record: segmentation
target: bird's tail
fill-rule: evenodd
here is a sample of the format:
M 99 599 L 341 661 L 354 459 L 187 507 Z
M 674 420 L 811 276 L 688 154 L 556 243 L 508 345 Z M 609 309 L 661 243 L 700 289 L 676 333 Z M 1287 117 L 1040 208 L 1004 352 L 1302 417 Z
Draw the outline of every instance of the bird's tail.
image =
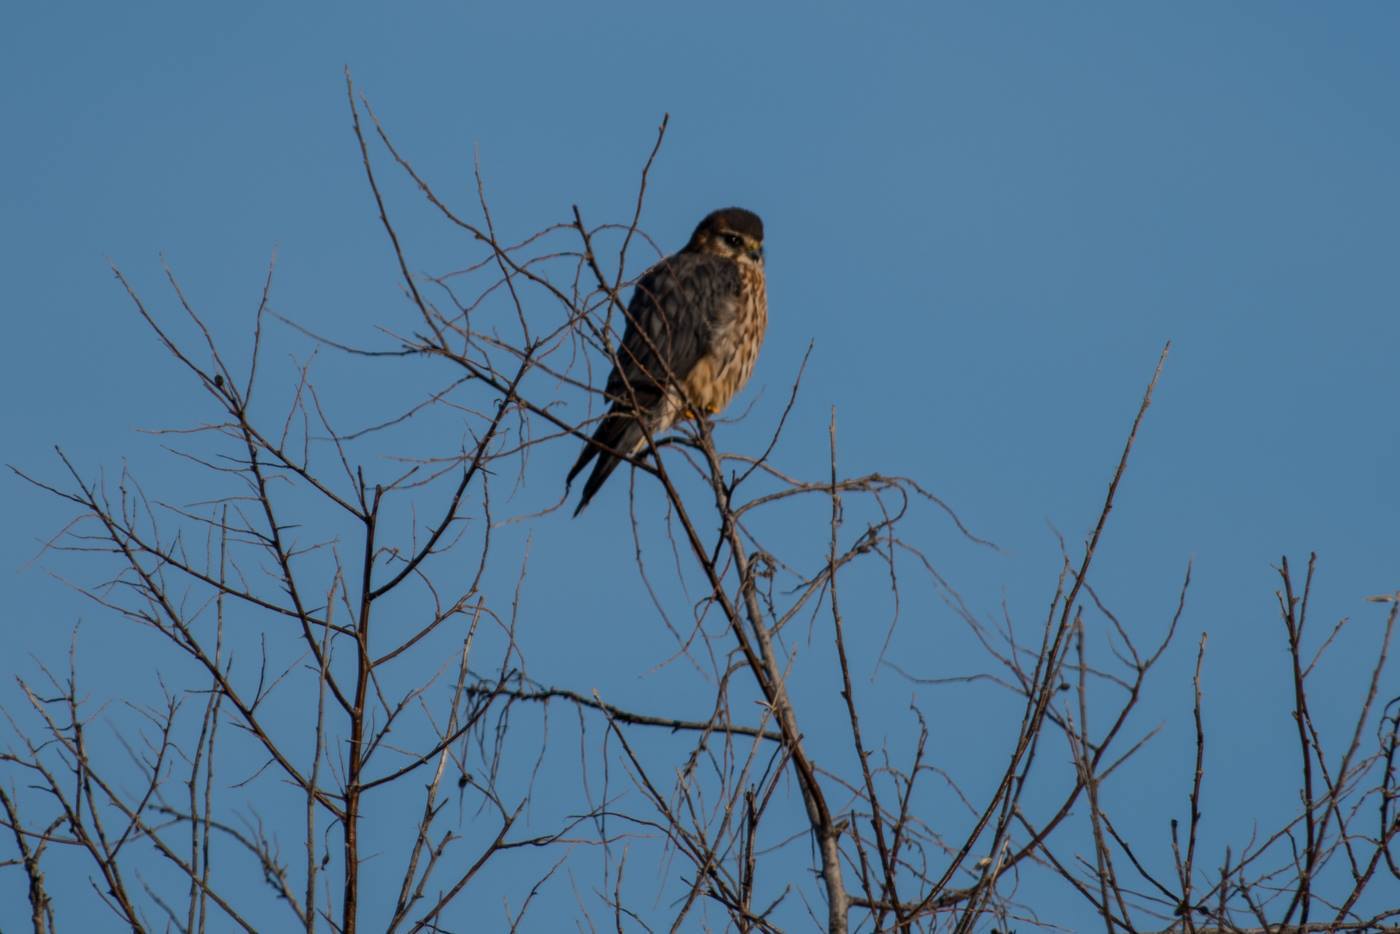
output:
M 641 448 L 645 439 L 645 433 L 634 415 L 614 407 L 600 422 L 592 437 L 592 441 L 585 446 L 566 478 L 566 489 L 588 463 L 596 457 L 593 468 L 585 484 L 574 517 L 583 511 L 598 490 L 623 459 L 611 451 L 616 451 L 631 455 Z

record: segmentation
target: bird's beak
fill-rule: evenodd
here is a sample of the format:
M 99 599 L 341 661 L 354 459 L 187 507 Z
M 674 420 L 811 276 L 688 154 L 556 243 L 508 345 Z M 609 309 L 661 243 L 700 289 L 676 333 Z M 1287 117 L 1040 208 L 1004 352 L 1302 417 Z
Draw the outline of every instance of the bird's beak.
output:
M 752 249 L 748 252 L 749 257 L 755 261 L 762 262 L 764 258 L 764 250 L 762 246 L 759 246 Z

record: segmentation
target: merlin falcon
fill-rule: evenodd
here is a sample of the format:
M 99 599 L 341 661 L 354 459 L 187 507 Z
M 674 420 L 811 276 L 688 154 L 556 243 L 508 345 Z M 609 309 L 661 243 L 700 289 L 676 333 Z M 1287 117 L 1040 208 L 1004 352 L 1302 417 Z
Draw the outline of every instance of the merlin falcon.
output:
M 700 418 L 720 412 L 750 379 L 767 326 L 762 220 L 743 208 L 727 208 L 710 213 L 700 222 L 683 250 L 650 268 L 637 283 L 626 311 L 627 326 L 604 392 L 612 404 L 566 477 L 566 487 L 593 460 L 575 515 L 582 511 L 622 460 L 634 457 L 658 434 L 686 417 Z

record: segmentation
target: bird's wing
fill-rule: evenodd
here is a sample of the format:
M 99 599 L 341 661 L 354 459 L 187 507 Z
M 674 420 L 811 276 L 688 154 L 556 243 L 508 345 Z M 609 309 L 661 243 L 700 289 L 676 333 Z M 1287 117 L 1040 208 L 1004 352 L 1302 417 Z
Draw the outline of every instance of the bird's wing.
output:
M 731 260 L 705 254 L 680 253 L 653 266 L 638 282 L 627 310 L 628 322 L 606 390 L 610 397 L 627 402 L 635 392 L 638 404 L 644 408 L 660 399 L 665 385 L 683 380 L 709 349 L 711 338 L 716 326 L 735 313 L 742 282 L 738 268 Z

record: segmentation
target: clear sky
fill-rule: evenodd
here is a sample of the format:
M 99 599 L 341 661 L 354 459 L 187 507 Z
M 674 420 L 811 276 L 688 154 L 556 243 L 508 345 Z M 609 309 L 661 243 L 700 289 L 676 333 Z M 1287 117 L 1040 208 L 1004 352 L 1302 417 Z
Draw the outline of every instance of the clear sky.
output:
M 162 255 L 226 340 L 244 340 L 271 252 L 278 252 L 277 309 L 319 331 L 362 343 L 409 318 L 349 128 L 342 69 L 346 66 L 417 168 L 470 209 L 474 150 L 506 240 L 568 218 L 573 203 L 595 222 L 628 220 L 639 170 L 664 112 L 672 124 L 652 177 L 642 226 L 664 247 L 677 248 L 706 210 L 739 203 L 766 219 L 771 328 L 747 401 L 750 420 L 720 427 L 724 447 L 760 449 L 810 341 L 815 347 L 780 460 L 819 475 L 835 405 L 844 469 L 908 474 L 937 493 L 1000 552 L 971 547 L 930 516 L 916 533 L 978 615 L 1036 625 L 1055 587 L 1058 529 L 1074 544 L 1089 531 L 1136 405 L 1164 342 L 1174 346 L 1106 538 L 1094 585 L 1131 629 L 1154 634 L 1169 617 L 1188 560 L 1196 570 L 1182 629 L 1140 725 L 1168 724 L 1127 781 L 1121 808 L 1150 807 L 1140 832 L 1162 841 L 1189 788 L 1189 675 L 1200 632 L 1211 634 L 1202 687 L 1213 724 L 1207 809 L 1223 819 L 1211 851 L 1292 806 L 1288 788 L 1256 796 L 1253 777 L 1295 762 L 1273 564 L 1318 551 L 1317 625 L 1352 616 L 1359 631 L 1318 675 L 1317 696 L 1338 708 L 1353 697 L 1383 611 L 1363 598 L 1400 588 L 1400 220 L 1400 8 L 1390 4 L 738 4 L 608 4 L 23 4 L 0 28 L 0 271 L 6 284 L 0 389 L 4 462 L 55 478 L 57 443 L 91 476 L 131 462 L 148 488 L 186 495 L 187 470 L 138 429 L 191 422 L 208 413 L 135 316 L 107 264 L 114 262 L 164 308 Z M 647 702 L 667 684 L 652 668 L 672 649 L 638 583 L 617 481 L 575 522 L 560 513 L 531 527 L 531 575 L 546 582 L 522 608 L 541 642 L 531 661 L 535 678 Z M 97 581 L 99 566 L 34 554 L 68 518 L 63 506 L 11 477 L 2 480 L 0 704 L 17 703 L 11 675 L 60 661 L 75 623 L 118 655 L 85 659 L 93 693 L 113 697 L 151 678 L 140 643 L 46 572 Z M 901 665 L 922 677 L 961 673 L 982 663 L 945 652 L 939 632 L 958 624 L 927 594 L 901 624 Z M 550 502 L 575 449 L 570 441 L 540 451 L 518 512 Z M 920 688 L 885 673 L 868 690 L 897 706 L 977 708 L 950 688 Z M 419 237 L 410 245 L 415 268 L 440 272 L 479 258 L 459 239 Z M 986 741 L 991 728 L 965 713 L 940 722 L 945 750 Z M 0 928 L 18 924 L 19 876 L 0 871 Z M 535 919 L 543 931 L 571 916 L 566 889 Z M 308 350 L 285 329 L 275 334 L 280 361 Z M 1053 906 L 1073 927 L 1085 906 L 1056 895 Z M 417 219 L 413 189 L 394 182 L 389 194 Z M 376 387 L 348 383 L 343 411 Z M 881 609 L 866 632 L 876 648 L 888 620 Z M 578 609 L 614 597 L 607 615 Z

